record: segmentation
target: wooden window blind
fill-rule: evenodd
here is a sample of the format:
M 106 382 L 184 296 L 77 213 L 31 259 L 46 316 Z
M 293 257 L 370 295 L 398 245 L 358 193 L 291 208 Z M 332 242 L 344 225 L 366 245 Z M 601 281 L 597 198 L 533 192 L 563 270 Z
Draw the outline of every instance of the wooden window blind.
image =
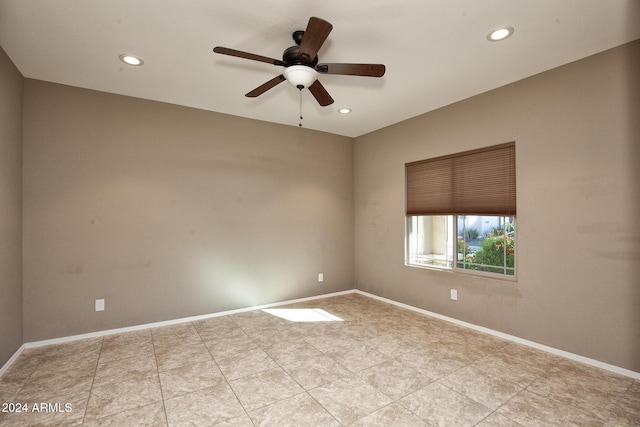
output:
M 512 216 L 516 214 L 515 142 L 503 144 L 425 160 L 405 164 L 406 180 L 406 215 L 455 215 L 459 214 L 476 215 L 497 215 Z

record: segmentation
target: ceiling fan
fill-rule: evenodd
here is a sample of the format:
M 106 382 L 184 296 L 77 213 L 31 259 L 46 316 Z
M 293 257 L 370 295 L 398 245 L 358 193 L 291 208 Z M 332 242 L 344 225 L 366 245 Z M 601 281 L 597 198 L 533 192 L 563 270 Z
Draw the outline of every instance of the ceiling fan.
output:
M 333 99 L 318 79 L 318 74 L 331 74 L 376 77 L 383 77 L 386 67 L 382 64 L 318 63 L 317 53 L 327 38 L 333 27 L 328 21 L 315 17 L 311 17 L 305 31 L 295 31 L 292 35 L 296 45 L 288 48 L 284 51 L 282 60 L 275 59 L 224 47 L 214 47 L 213 52 L 268 63 L 286 68 L 283 73 L 261 85 L 246 94 L 247 97 L 257 97 L 286 80 L 301 91 L 305 88 L 309 90 L 321 106 L 327 106 L 333 103 Z

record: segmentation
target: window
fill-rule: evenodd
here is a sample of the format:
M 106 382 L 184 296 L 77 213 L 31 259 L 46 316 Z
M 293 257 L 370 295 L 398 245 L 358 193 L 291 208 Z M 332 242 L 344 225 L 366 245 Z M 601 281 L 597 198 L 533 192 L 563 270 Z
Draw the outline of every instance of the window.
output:
M 469 271 L 485 274 L 515 277 L 516 240 L 515 153 L 515 143 L 508 143 L 482 149 L 406 164 L 407 212 L 406 265 Z
M 439 215 L 431 216 L 408 216 L 407 263 L 409 265 L 450 269 L 459 269 L 500 274 L 508 276 L 515 276 L 515 216 Z

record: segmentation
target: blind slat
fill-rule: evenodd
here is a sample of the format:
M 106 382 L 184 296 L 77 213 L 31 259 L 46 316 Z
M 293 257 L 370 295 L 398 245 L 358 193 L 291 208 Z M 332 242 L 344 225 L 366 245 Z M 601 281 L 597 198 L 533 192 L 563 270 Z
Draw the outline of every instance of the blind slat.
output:
M 472 214 L 516 215 L 515 146 L 515 142 L 509 143 L 405 164 L 406 173 L 407 215 L 439 215 Z

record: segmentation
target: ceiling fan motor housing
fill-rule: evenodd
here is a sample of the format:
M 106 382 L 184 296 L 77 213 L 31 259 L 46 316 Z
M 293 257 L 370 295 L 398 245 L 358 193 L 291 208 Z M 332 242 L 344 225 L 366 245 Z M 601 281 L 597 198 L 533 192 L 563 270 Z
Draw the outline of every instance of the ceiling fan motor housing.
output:
M 304 56 L 298 58 L 298 54 L 300 47 L 296 45 L 297 46 L 292 46 L 286 49 L 283 54 L 283 61 L 288 65 L 305 65 L 310 67 L 314 67 L 318 64 L 318 59 L 317 55 L 312 61 L 306 61 L 307 58 Z

